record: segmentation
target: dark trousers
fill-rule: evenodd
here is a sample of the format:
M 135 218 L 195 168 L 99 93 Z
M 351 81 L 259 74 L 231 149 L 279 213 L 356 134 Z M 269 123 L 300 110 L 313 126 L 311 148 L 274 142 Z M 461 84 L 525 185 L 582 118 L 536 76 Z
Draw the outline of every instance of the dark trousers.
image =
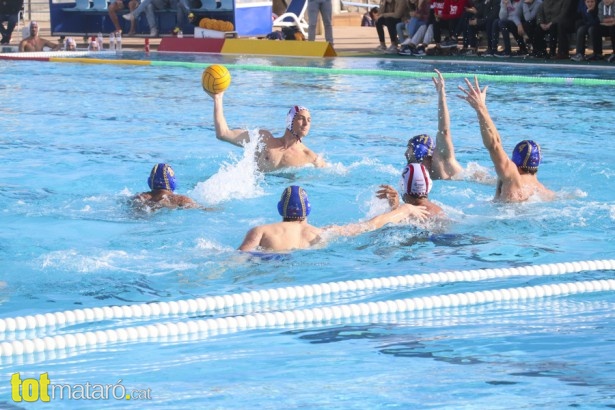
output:
M 606 26 L 600 25 L 596 27 L 596 34 L 593 38 L 594 54 L 602 54 L 603 50 L 602 45 L 602 37 L 605 36 L 610 37 L 612 48 L 613 53 L 615 54 L 615 26 Z
M 516 41 L 522 51 L 526 51 L 527 47 L 524 40 L 522 36 L 519 35 L 517 26 L 513 21 L 509 20 L 503 20 L 497 19 L 493 24 L 494 28 L 493 29 L 494 43 L 495 47 L 492 51 L 496 51 L 497 46 L 500 32 L 502 34 L 504 45 L 504 53 L 509 54 L 511 53 L 511 49 L 510 34 L 512 34 Z
M 453 40 L 457 40 L 460 24 L 462 22 L 462 18 L 455 19 L 447 20 L 434 21 L 433 26 L 434 35 L 434 39 L 436 43 L 441 43 L 441 35 L 442 29 L 447 30 L 449 34 L 449 37 Z
M 390 38 L 391 44 L 397 44 L 398 42 L 396 27 L 399 22 L 401 22 L 401 19 L 390 17 L 380 17 L 376 22 L 376 28 L 379 40 L 383 44 L 385 41 L 384 27 L 386 26 L 388 30 Z
M 478 45 L 478 38 L 477 36 L 480 31 L 486 31 L 487 38 L 492 38 L 492 25 L 493 19 L 478 21 L 476 25 L 472 25 L 470 22 L 475 19 L 475 14 L 469 13 L 465 13 L 460 23 L 459 29 L 459 33 L 462 33 L 463 37 L 463 48 L 476 48 Z
M 553 23 L 548 30 L 544 30 L 538 25 L 538 34 L 536 38 L 536 44 L 535 48 L 536 52 L 546 54 L 547 40 L 548 38 L 549 52 L 551 56 L 556 56 L 556 49 L 559 56 L 567 56 L 569 49 L 569 42 L 568 35 L 572 28 L 564 24 Z
M 0 14 L 0 33 L 2 36 L 1 42 L 4 44 L 8 44 L 11 38 L 11 36 L 18 21 L 18 13 L 14 14 Z M 6 28 L 3 23 L 4 21 L 8 22 Z
M 535 20 L 525 21 L 526 20 L 522 21 L 522 25 L 526 34 L 528 38 L 528 43 L 530 43 L 525 45 L 527 45 L 531 44 L 533 48 L 534 46 L 535 48 L 536 39 L 538 32 L 539 29 Z
M 595 54 L 602 54 L 602 44 L 601 37 L 599 31 L 599 27 L 595 25 L 582 25 L 578 27 L 576 34 L 576 53 L 584 55 L 586 50 L 586 37 L 589 36 L 592 40 L 592 47 Z

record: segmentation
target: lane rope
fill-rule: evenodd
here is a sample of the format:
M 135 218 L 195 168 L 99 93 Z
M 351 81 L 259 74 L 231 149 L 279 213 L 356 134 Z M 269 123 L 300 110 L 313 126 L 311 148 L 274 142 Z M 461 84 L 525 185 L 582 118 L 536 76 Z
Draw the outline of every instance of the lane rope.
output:
M 113 343 L 155 341 L 171 336 L 184 335 L 205 335 L 222 329 L 226 332 L 328 322 L 333 320 L 371 316 L 375 315 L 404 313 L 412 311 L 473 305 L 550 297 L 555 296 L 611 291 L 615 290 L 615 279 L 598 280 L 563 283 L 459 293 L 382 301 L 311 308 L 307 309 L 257 313 L 248 315 L 184 321 L 158 324 L 52 336 L 0 343 L 0 357 L 11 357 L 66 349 L 100 347 Z
M 322 67 L 276 66 L 249 64 L 240 64 L 224 63 L 227 68 L 239 70 L 266 72 L 290 72 L 308 74 L 331 75 L 348 75 L 405 78 L 424 78 L 429 79 L 433 77 L 433 72 L 429 71 L 425 72 L 393 70 Z M 51 52 L 42 52 L 40 53 L 13 53 L 0 55 L 0 59 L 15 60 L 31 60 L 64 63 L 99 64 L 132 65 L 167 67 L 178 67 L 204 69 L 210 63 L 196 62 L 167 61 L 100 58 L 89 58 L 82 55 L 77 56 L 68 52 L 62 52 L 58 55 Z M 491 74 L 477 73 L 443 73 L 444 77 L 449 79 L 456 78 L 477 78 L 482 81 L 509 83 L 524 83 L 533 84 L 538 83 L 564 85 L 600 86 L 615 86 L 615 79 L 571 77 L 541 76 Z M 99 56 L 105 52 L 88 52 L 95 57 Z
M 277 288 L 175 301 L 89 308 L 0 319 L 0 337 L 3 333 L 83 323 L 122 319 L 149 319 L 163 316 L 211 313 L 238 306 L 286 301 L 298 301 L 320 296 L 334 295 L 367 290 L 372 291 L 380 289 L 394 289 L 419 285 L 477 281 L 518 276 L 547 276 L 615 269 L 615 260 L 610 259 L 523 266 L 519 267 L 440 272 L 334 282 Z

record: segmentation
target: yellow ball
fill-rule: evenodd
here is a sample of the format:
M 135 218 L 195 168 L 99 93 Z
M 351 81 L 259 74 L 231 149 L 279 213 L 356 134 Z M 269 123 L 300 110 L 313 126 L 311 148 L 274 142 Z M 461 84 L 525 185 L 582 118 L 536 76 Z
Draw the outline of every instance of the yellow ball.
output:
M 231 81 L 231 76 L 228 70 L 225 66 L 221 65 L 214 64 L 209 66 L 203 71 L 202 78 L 202 85 L 204 90 L 209 92 L 215 94 L 225 91 L 230 85 Z

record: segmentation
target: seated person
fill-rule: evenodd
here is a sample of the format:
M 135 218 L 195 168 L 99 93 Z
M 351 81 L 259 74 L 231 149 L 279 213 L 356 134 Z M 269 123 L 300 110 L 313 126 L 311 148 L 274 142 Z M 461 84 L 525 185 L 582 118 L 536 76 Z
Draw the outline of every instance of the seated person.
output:
M 122 16 L 125 20 L 134 21 L 144 12 L 150 29 L 150 36 L 154 37 L 158 37 L 159 31 L 155 14 L 155 10 L 174 9 L 179 11 L 182 8 L 178 6 L 179 0 L 142 0 L 139 6 L 134 10 Z
M 542 0 L 523 0 L 522 11 L 522 21 L 523 29 L 525 33 L 526 41 L 526 45 L 534 50 L 537 42 L 537 37 L 539 34 L 539 30 L 537 22 L 537 17 L 538 11 L 542 3 Z M 533 51 L 532 55 L 534 55 Z
M 170 208 L 202 208 L 193 200 L 186 196 L 174 193 L 177 185 L 174 172 L 170 165 L 163 163 L 159 163 L 153 167 L 147 181 L 151 191 L 138 194 L 132 198 L 133 204 L 138 207 L 151 209 Z
M 430 6 L 430 0 L 418 0 L 418 2 L 410 13 L 410 17 L 405 24 L 405 29 L 407 34 L 407 38 L 402 38 L 403 27 L 400 28 L 400 24 L 398 24 L 398 33 L 401 47 L 410 46 L 411 49 L 416 47 L 418 44 L 412 40 L 413 38 L 422 26 L 427 26 L 429 22 Z
M 593 39 L 593 48 L 594 52 L 601 50 L 601 45 L 597 44 L 598 37 L 600 37 L 600 22 L 598 15 L 597 0 L 584 0 L 584 6 L 581 11 L 582 20 L 577 28 L 576 37 L 576 54 L 570 58 L 578 62 L 585 60 L 586 37 L 589 36 Z
M 403 17 L 408 14 L 408 5 L 407 0 L 382 0 L 380 4 L 380 10 L 381 12 L 376 22 L 376 29 L 380 45 L 377 47 L 376 51 L 391 53 L 398 53 L 398 45 L 397 24 L 401 22 Z M 386 45 L 384 29 L 385 25 L 387 28 L 391 44 L 387 49 Z
M 407 40 L 403 43 L 408 43 L 403 45 L 402 45 L 400 50 L 397 54 L 404 55 L 411 55 L 422 56 L 426 54 L 426 50 L 428 46 L 433 40 L 433 23 L 428 25 L 420 25 L 415 34 L 411 37 L 409 43 Z
M 137 8 L 139 4 L 138 0 L 126 0 L 126 4 L 124 0 L 115 0 L 109 4 L 108 9 L 108 13 L 111 20 L 115 28 L 115 32 L 122 32 L 117 15 L 118 12 L 128 7 L 129 11 L 132 12 Z M 131 18 L 130 30 L 127 35 L 134 35 L 136 31 L 135 30 L 135 20 Z
M 10 44 L 13 31 L 18 22 L 19 17 L 19 13 L 23 6 L 23 0 L 0 0 L 0 29 L 1 39 L 0 44 Z M 4 24 L 5 20 L 7 23 L 6 28 Z
M 45 46 L 52 51 L 58 50 L 64 45 L 60 42 L 56 43 L 39 37 L 38 33 L 39 31 L 38 22 L 32 21 L 29 27 L 30 35 L 22 40 L 19 45 L 19 52 L 37 52 L 44 51 Z
M 493 33 L 493 22 L 499 18 L 500 0 L 486 0 L 484 1 L 478 0 L 476 1 L 470 1 L 462 18 L 462 30 L 463 40 L 461 54 L 468 56 L 473 56 L 478 55 L 478 35 L 480 31 L 485 31 L 487 42 L 487 50 L 486 55 L 492 56 L 497 48 L 497 40 Z
M 378 7 L 372 7 L 363 15 L 361 23 L 361 26 L 366 26 L 371 27 L 375 26 L 375 23 L 378 17 L 379 9 Z
M 265 225 L 257 226 L 249 230 L 239 248 L 242 251 L 249 251 L 260 250 L 272 252 L 279 252 L 310 248 L 322 244 L 328 235 L 354 236 L 366 232 L 376 230 L 389 223 L 398 223 L 410 219 L 415 221 L 425 219 L 427 215 L 426 208 L 405 204 L 388 212 L 377 216 L 365 222 L 351 224 L 340 226 L 336 225 L 320 228 L 310 225 L 307 220 L 311 210 L 311 206 L 306 192 L 300 186 L 289 186 L 284 190 L 278 205 L 278 211 L 284 221 Z
M 602 37 L 606 36 L 610 37 L 612 50 L 612 55 L 606 60 L 609 62 L 615 62 L 615 11 L 614 0 L 602 0 L 598 6 L 598 16 L 600 23 L 599 30 L 596 36 L 596 47 L 599 46 L 599 52 L 602 53 Z M 595 55 L 597 52 L 595 49 L 594 51 Z
M 433 13 L 430 19 L 430 23 L 434 25 L 434 39 L 439 47 L 444 48 L 457 48 L 459 30 L 462 26 L 462 17 L 466 7 L 468 0 L 443 0 L 434 2 L 432 10 Z M 447 30 L 449 35 L 443 42 L 442 40 L 442 30 Z
M 498 20 L 494 21 L 493 35 L 494 37 L 493 43 L 495 46 L 493 50 L 496 57 L 511 57 L 512 55 L 510 36 L 511 33 L 519 46 L 519 55 L 528 55 L 527 48 L 523 37 L 525 34 L 521 23 L 522 7 L 522 0 L 502 0 L 501 2 Z M 504 49 L 501 53 L 496 51 L 498 40 L 501 32 L 504 44 Z
M 576 0 L 543 0 L 537 12 L 538 33 L 534 49 L 534 56 L 539 57 L 545 57 L 557 59 L 569 59 L 569 33 L 574 31 L 574 24 L 576 9 Z M 545 41 L 546 36 L 549 40 L 549 49 L 547 55 L 547 45 Z

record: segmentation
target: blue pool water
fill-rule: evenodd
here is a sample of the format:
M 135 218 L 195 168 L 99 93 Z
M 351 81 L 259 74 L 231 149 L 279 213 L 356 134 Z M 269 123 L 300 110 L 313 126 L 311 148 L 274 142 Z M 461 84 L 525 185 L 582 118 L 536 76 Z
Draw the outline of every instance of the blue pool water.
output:
M 128 54 L 123 57 L 180 63 L 155 66 L 0 61 L 1 130 L 0 235 L 0 317 L 8 324 L 15 318 L 118 306 L 178 306 L 170 303 L 273 289 L 451 271 L 518 269 L 575 262 L 613 259 L 615 246 L 612 234 L 615 219 L 613 85 L 581 85 L 573 79 L 614 79 L 613 70 L 571 70 L 559 67 L 476 65 L 377 59 L 312 59 Z M 121 385 L 130 390 L 151 392 L 141 400 L 54 400 L 52 408 L 217 408 L 221 409 L 356 408 L 602 408 L 615 406 L 613 359 L 615 291 L 605 290 L 369 315 L 162 336 L 150 334 L 133 341 L 100 341 L 94 346 L 49 349 L 0 357 L 0 408 L 50 408 L 41 402 L 14 402 L 10 379 L 17 372 L 22 379 L 37 379 L 46 372 L 52 384 Z M 459 162 L 471 172 L 482 171 L 490 175 L 486 180 L 436 181 L 430 197 L 445 208 L 453 223 L 436 233 L 405 226 L 392 226 L 356 237 L 334 239 L 321 249 L 298 251 L 282 259 L 247 258 L 236 251 L 249 227 L 280 220 L 275 206 L 284 187 L 295 183 L 307 189 L 312 205 L 310 222 L 318 226 L 348 223 L 366 218 L 385 208 L 373 195 L 382 182 L 397 186 L 407 138 L 420 133 L 435 134 L 437 98 L 430 76 L 436 67 L 446 75 L 453 136 Z M 613 279 L 613 268 L 584 268 L 557 275 L 529 274 L 354 289 L 312 297 L 243 304 L 228 309 L 133 317 L 107 317 L 0 332 L 0 345 L 52 337 L 60 341 L 74 334 L 221 318 L 276 312 L 412 298 Z M 283 134 L 285 114 L 292 104 L 306 105 L 312 112 L 312 130 L 305 142 L 331 164 L 325 169 L 305 168 L 258 174 L 249 152 L 216 140 L 212 120 L 212 102 L 199 86 L 202 69 L 212 62 L 227 64 L 234 79 L 225 97 L 225 112 L 230 126 L 271 129 L 275 135 Z M 494 172 L 481 140 L 475 114 L 457 95 L 464 74 L 489 74 L 488 106 L 508 151 L 522 138 L 538 139 L 545 158 L 538 177 L 559 196 L 553 203 L 493 204 Z M 127 206 L 129 196 L 147 189 L 146 176 L 157 161 L 173 164 L 181 192 L 215 211 L 183 210 L 140 213 Z

